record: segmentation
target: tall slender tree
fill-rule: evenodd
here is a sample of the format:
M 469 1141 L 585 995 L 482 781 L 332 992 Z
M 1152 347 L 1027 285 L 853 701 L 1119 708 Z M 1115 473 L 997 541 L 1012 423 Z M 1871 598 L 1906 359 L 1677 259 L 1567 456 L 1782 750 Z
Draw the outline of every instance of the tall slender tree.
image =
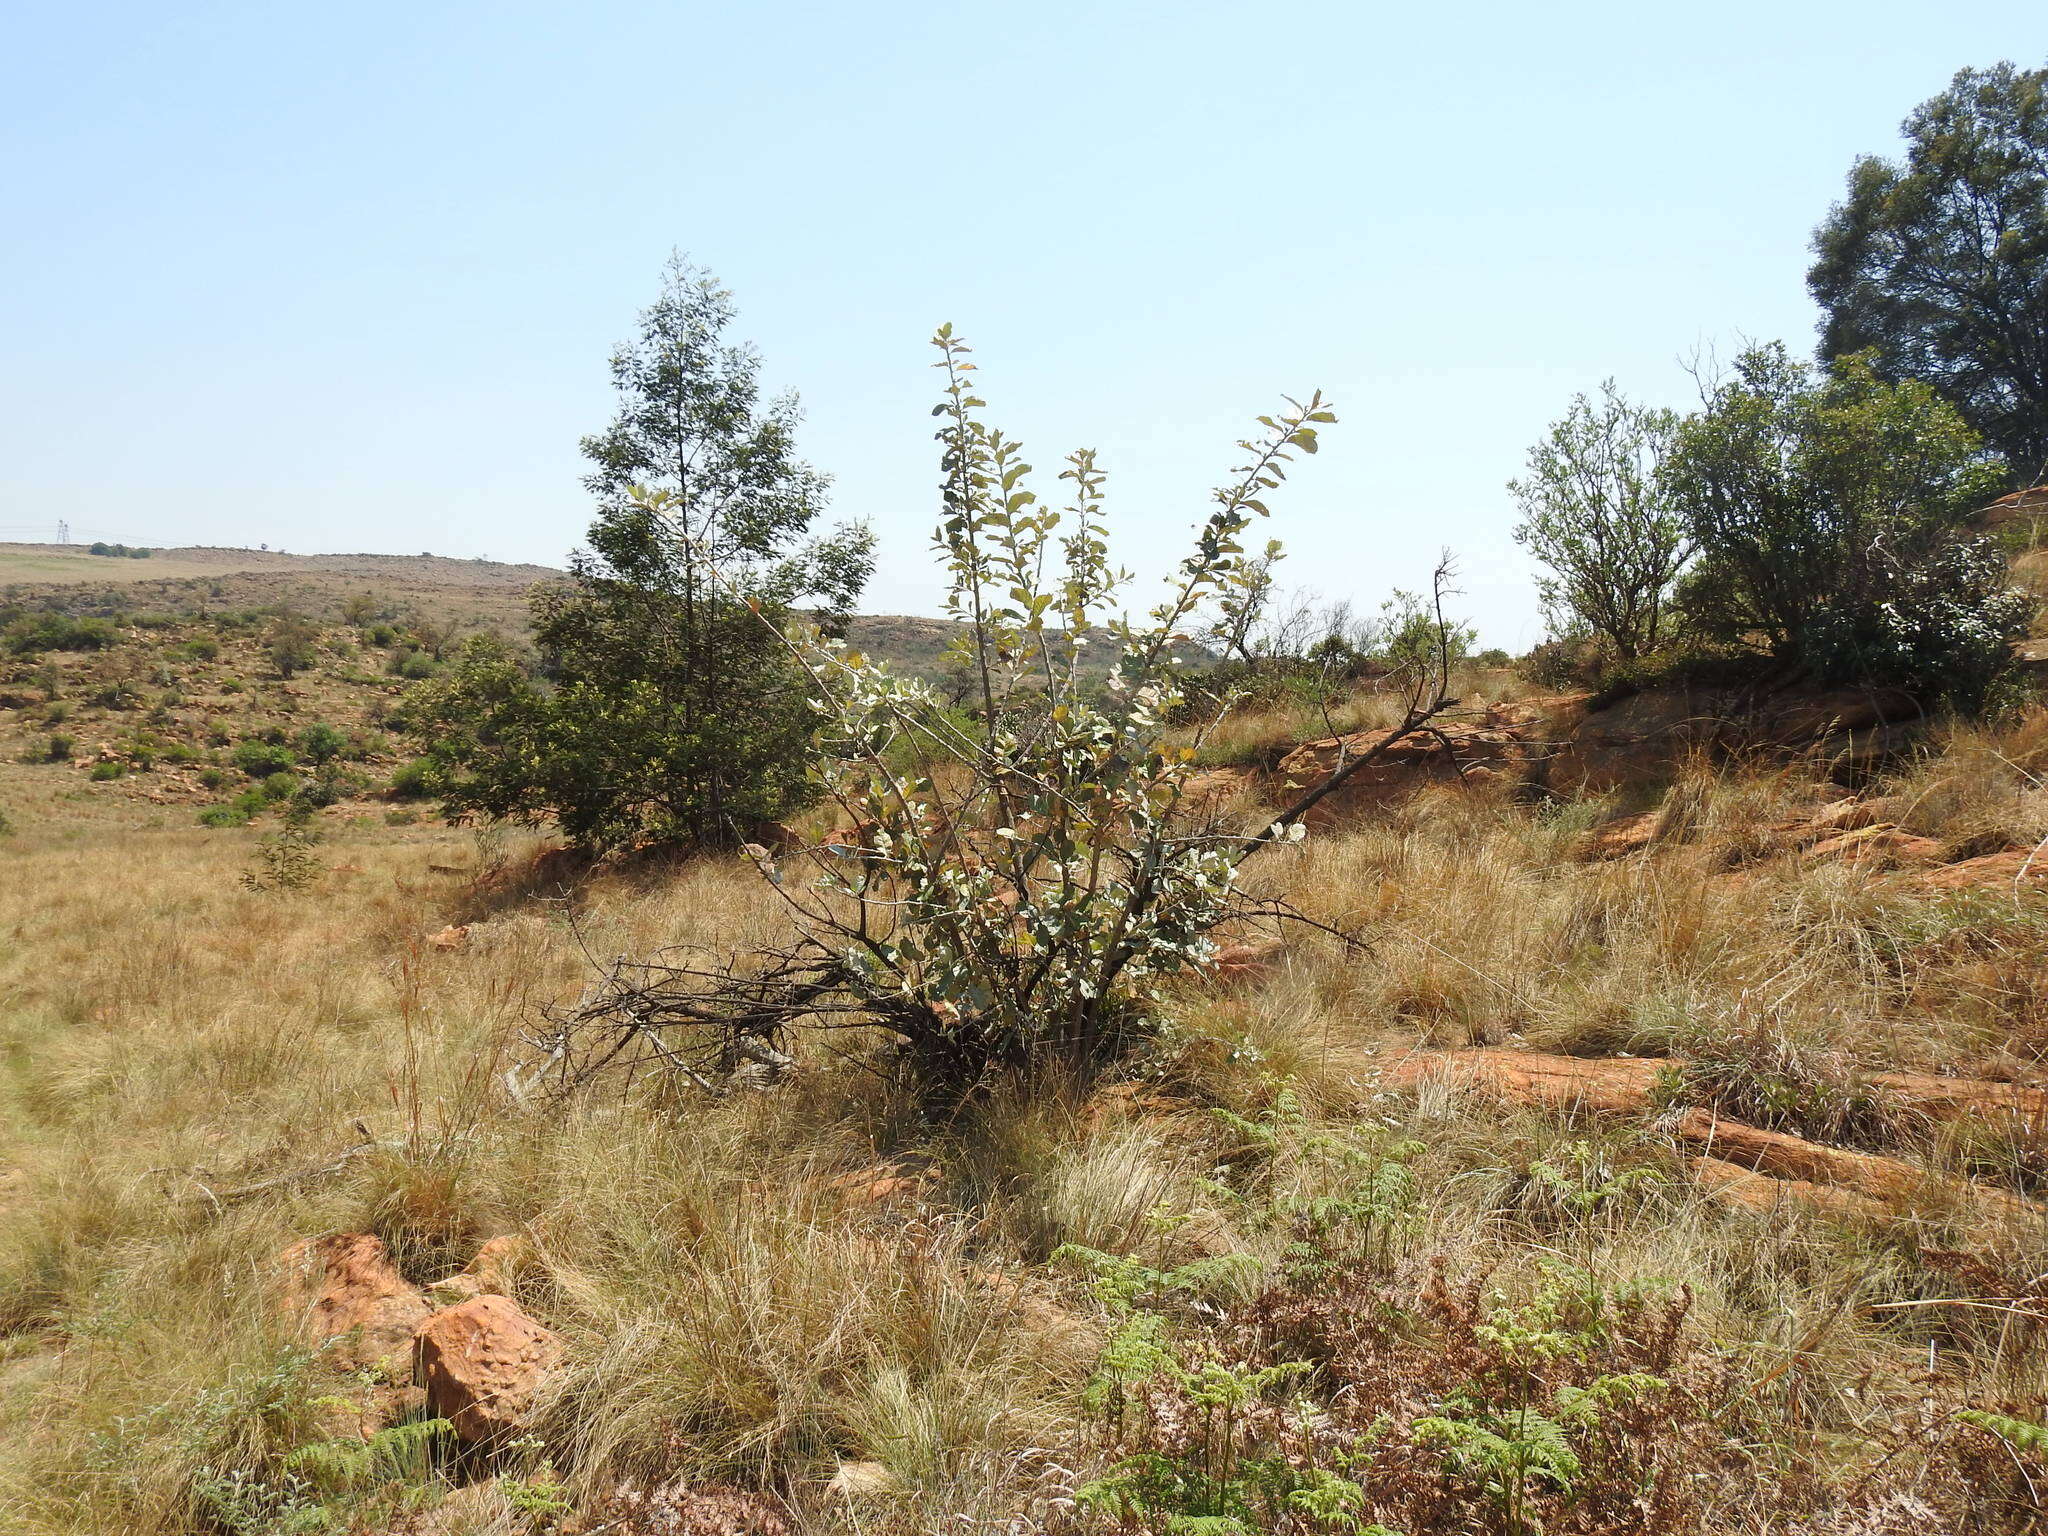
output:
M 533 603 L 540 678 L 526 679 L 501 647 L 477 647 L 445 682 L 423 691 L 415 714 L 436 770 L 432 780 L 452 813 L 557 820 L 576 841 L 596 848 L 643 841 L 727 843 L 806 802 L 813 724 L 803 680 L 775 628 L 800 603 L 830 622 L 845 615 L 871 571 L 871 537 L 859 527 L 808 537 L 824 505 L 826 480 L 795 454 L 796 398 L 761 399 L 758 354 L 725 338 L 735 312 L 730 295 L 710 274 L 675 256 L 635 335 L 610 360 L 619 412 L 607 430 L 582 441 L 598 513 L 566 585 L 539 590 Z
M 1679 517 L 1663 493 L 1659 468 L 1677 421 L 1672 412 L 1630 404 L 1609 379 L 1597 404 L 1582 393 L 1527 456 L 1527 477 L 1508 483 L 1523 513 L 1514 537 L 1551 571 L 1538 582 L 1547 611 L 1560 633 L 1580 624 L 1606 640 L 1617 657 L 1630 661 L 1655 648 L 1662 636 L 1667 597 L 1686 556 L 1687 542 Z

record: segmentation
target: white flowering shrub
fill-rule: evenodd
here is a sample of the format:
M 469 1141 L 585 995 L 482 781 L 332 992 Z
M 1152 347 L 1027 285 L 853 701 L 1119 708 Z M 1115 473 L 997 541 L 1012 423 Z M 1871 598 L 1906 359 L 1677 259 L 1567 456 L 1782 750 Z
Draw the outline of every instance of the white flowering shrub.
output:
M 950 611 L 963 622 L 958 658 L 971 682 L 970 714 L 948 707 L 927 684 L 833 642 L 813 638 L 807 652 L 827 726 L 826 786 L 854 823 L 816 889 L 792 892 L 812 940 L 841 954 L 847 988 L 869 1012 L 906 1036 L 927 1065 L 952 1078 L 1054 1058 L 1081 1063 L 1114 1049 L 1150 1017 L 1160 980 L 1212 954 L 1211 932 L 1236 910 L 1236 869 L 1251 847 L 1298 824 L 1246 838 L 1191 810 L 1187 795 L 1197 746 L 1171 737 L 1166 722 L 1182 700 L 1180 668 L 1192 637 L 1258 599 L 1262 564 L 1278 546 L 1248 553 L 1244 539 L 1295 454 L 1315 451 L 1318 428 L 1334 419 L 1318 394 L 1270 419 L 1208 514 L 1159 605 L 1137 622 L 1117 612 L 1129 577 L 1110 564 L 1100 470 L 1087 450 L 1067 459 L 1065 509 L 1049 508 L 1030 488 L 1020 446 L 983 422 L 967 347 L 946 328 L 935 337 L 947 383 L 940 407 L 944 510 L 936 541 L 951 581 Z M 1115 648 L 1110 676 L 1081 666 L 1089 645 Z

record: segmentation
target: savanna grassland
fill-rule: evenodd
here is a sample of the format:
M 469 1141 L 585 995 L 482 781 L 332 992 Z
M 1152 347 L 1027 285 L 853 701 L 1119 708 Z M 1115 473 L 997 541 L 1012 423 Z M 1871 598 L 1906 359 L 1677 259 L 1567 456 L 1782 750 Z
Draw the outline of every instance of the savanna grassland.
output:
M 1529 796 L 1512 781 L 1411 784 L 1251 862 L 1246 881 L 1319 923 L 1237 934 L 1259 957 L 1227 976 L 1177 980 L 1159 1037 L 1096 1081 L 1018 1081 L 941 1117 L 892 1073 L 886 1040 L 851 1032 L 797 1043 L 797 1067 L 771 1086 L 711 1096 L 652 1079 L 556 1099 L 514 1092 L 542 1008 L 577 998 L 602 960 L 682 945 L 712 953 L 773 939 L 788 918 L 775 886 L 740 853 L 563 875 L 529 839 L 438 828 L 363 790 L 318 813 L 313 869 L 298 888 L 249 888 L 273 814 L 210 828 L 173 809 L 59 763 L 8 761 L 0 787 L 15 828 L 1 843 L 0 1518 L 15 1532 L 1035 1530 L 1177 1528 L 1226 1517 L 1300 1531 L 2020 1532 L 2038 1528 L 2047 1247 L 2039 1117 L 1983 1111 L 1946 1117 L 1883 1087 L 1888 1072 L 2039 1086 L 2048 1045 L 2048 912 L 2030 877 L 1944 889 L 1926 874 L 2048 833 L 2041 722 L 1934 737 L 1861 788 L 1872 822 L 1934 846 L 1861 857 L 1788 831 L 1844 797 L 1815 761 L 1653 764 L 1604 794 Z M 369 1405 L 398 1385 L 308 1340 L 279 1280 L 279 1254 L 323 1233 L 374 1234 L 411 1284 L 444 1280 L 494 1238 L 515 1239 L 503 1287 L 563 1345 L 519 1439 L 476 1450 L 363 1426 Z M 1686 1111 L 1891 1160 L 1918 1181 L 1886 1190 L 1753 1169 L 1734 1195 L 1687 1133 Z M 1428 1063 L 1472 1045 L 1658 1064 L 1642 1103 L 1495 1092 Z M 1244 762 L 1316 722 L 1280 713 L 1245 727 L 1218 755 Z M 1473 716 L 1527 686 L 1488 673 L 1459 690 Z M 1649 815 L 1620 857 L 1591 858 L 1601 828 Z M 1258 777 L 1232 790 L 1255 825 Z

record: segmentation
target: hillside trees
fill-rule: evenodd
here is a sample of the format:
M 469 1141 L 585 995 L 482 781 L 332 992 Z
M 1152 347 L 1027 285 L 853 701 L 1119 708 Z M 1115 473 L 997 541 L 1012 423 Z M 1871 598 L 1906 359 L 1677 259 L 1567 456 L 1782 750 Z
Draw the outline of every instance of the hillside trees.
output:
M 1851 169 L 1847 194 L 1816 231 L 1809 287 L 1824 311 L 1821 352 L 1830 359 L 1868 350 L 1877 376 L 1890 381 L 1918 378 L 1932 384 L 2008 462 L 2014 477 L 2030 483 L 2048 473 L 2048 69 L 2025 71 L 2004 62 L 1990 69 L 1959 71 L 1948 89 L 1919 106 L 1902 127 L 1908 143 L 1901 162 L 1866 156 Z
M 2000 474 L 1956 410 L 1920 381 L 1885 382 L 1863 358 L 1846 359 L 1832 375 L 1818 375 L 1776 343 L 1748 348 L 1675 431 L 1661 483 L 1698 553 L 1678 592 L 1687 622 L 1703 637 L 1725 643 L 1761 643 L 1772 656 L 1824 682 L 1884 682 L 1969 703 L 2006 658 L 2006 643 L 2024 620 L 2026 606 L 2009 590 L 2002 553 L 1968 531 L 1968 520 L 1990 495 Z
M 848 610 L 872 567 L 867 532 L 848 527 L 820 540 L 806 537 L 825 502 L 825 479 L 795 455 L 795 397 L 761 398 L 758 355 L 724 338 L 735 308 L 712 275 L 673 258 L 635 336 L 610 361 L 620 409 L 609 429 L 582 442 L 598 513 L 566 586 L 538 590 L 533 602 L 539 677 L 495 641 L 474 641 L 448 675 L 419 691 L 410 714 L 427 756 L 429 783 L 451 815 L 558 821 L 573 841 L 596 850 L 647 841 L 712 844 L 743 840 L 755 824 L 782 816 L 807 801 L 813 725 L 803 675 L 775 627 L 803 602 L 832 618 Z
M 1551 573 L 1538 580 L 1546 611 L 1560 633 L 1579 625 L 1602 639 L 1621 661 L 1633 661 L 1655 648 L 1664 636 L 1667 598 L 1687 553 L 1684 531 L 1663 490 L 1660 467 L 1677 421 L 1672 412 L 1633 405 L 1608 380 L 1597 403 L 1581 394 L 1528 455 L 1526 477 L 1509 483 L 1522 514 L 1514 535 Z

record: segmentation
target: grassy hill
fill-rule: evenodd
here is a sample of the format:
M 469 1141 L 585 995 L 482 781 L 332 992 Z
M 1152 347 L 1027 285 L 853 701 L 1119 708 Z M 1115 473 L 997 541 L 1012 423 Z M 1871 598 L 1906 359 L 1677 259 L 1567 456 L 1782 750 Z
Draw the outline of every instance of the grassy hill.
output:
M 190 816 L 237 801 L 251 806 L 251 787 L 279 772 L 320 776 L 362 815 L 377 809 L 407 755 L 390 722 L 408 683 L 431 674 L 477 632 L 524 638 L 533 587 L 566 579 L 554 568 L 422 555 L 309 555 L 197 547 L 160 550 L 147 559 L 95 557 L 76 546 L 0 544 L 0 621 L 49 617 L 76 630 L 58 643 L 0 653 L 0 808 L 19 816 L 60 802 L 137 802 Z M 941 618 L 863 615 L 850 623 L 849 642 L 915 673 L 935 674 L 957 628 Z M 287 616 L 305 620 L 315 633 L 309 662 L 287 678 L 268 655 L 271 638 Z M 414 813 L 400 805 L 381 812 L 408 822 Z

